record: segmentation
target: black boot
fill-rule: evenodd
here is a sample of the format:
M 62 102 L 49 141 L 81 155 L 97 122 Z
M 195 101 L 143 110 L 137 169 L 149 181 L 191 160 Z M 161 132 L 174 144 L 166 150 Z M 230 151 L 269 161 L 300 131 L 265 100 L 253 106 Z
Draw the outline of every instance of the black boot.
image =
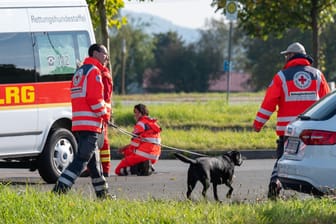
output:
M 279 198 L 281 188 L 281 184 L 279 180 L 275 180 L 277 181 L 271 181 L 269 185 L 268 198 L 272 200 L 277 200 L 277 198 Z
M 112 200 L 116 200 L 116 195 L 110 194 L 109 194 L 107 190 L 102 190 L 104 191 L 97 191 L 96 194 L 97 198 L 103 200 L 108 199 Z
M 148 176 L 152 174 L 153 173 L 151 161 L 149 160 L 146 161 L 138 164 L 138 174 L 136 175 L 141 176 Z
M 63 194 L 67 193 L 70 189 L 70 187 L 61 182 L 57 182 L 54 187 L 52 191 L 54 193 L 59 194 Z
M 139 173 L 139 169 L 138 164 L 131 166 L 130 169 L 130 173 L 133 175 L 138 175 Z

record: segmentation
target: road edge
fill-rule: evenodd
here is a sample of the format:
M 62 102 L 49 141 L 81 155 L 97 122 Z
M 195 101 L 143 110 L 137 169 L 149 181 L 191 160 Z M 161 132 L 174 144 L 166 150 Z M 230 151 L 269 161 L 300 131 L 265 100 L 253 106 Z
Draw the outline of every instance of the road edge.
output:
M 237 150 L 240 151 L 244 159 L 275 159 L 276 157 L 276 151 L 272 149 L 268 150 Z M 223 151 L 223 150 L 218 151 L 218 150 L 214 151 L 190 151 L 190 157 L 197 157 L 199 156 L 191 153 L 195 153 L 204 154 L 210 156 L 217 156 L 223 154 L 223 153 L 229 151 L 227 150 Z M 162 150 L 161 153 L 160 159 L 176 159 L 176 158 L 173 153 L 177 151 L 173 150 Z M 111 159 L 121 159 L 122 155 L 118 153 L 118 150 L 111 150 Z M 185 155 L 189 154 L 186 152 L 184 152 Z

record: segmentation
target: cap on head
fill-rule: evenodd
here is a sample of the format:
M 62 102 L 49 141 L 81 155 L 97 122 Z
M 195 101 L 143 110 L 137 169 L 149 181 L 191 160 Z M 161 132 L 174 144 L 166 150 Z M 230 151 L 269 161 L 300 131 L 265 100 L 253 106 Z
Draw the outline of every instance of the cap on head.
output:
M 296 53 L 306 54 L 306 53 L 305 49 L 303 45 L 297 42 L 290 44 L 286 50 L 285 51 L 281 51 L 280 54 Z

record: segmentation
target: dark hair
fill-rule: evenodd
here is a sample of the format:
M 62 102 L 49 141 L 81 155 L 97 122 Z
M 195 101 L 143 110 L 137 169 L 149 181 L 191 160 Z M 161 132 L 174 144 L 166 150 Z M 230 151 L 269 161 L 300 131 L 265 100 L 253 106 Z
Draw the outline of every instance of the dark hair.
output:
M 105 45 L 99 44 L 93 44 L 89 47 L 88 51 L 88 55 L 91 57 L 93 56 L 93 52 L 96 51 L 101 52 L 101 51 L 104 46 Z
M 149 114 L 149 112 L 147 108 L 144 104 L 138 104 L 134 106 L 134 109 L 136 109 L 143 115 L 144 115 L 148 116 Z

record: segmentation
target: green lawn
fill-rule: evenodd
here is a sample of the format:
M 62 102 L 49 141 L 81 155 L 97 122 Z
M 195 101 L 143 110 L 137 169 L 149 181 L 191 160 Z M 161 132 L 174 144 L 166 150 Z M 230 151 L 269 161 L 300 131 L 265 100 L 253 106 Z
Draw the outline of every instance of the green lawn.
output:
M 17 223 L 23 224 L 28 223 L 41 224 L 78 223 L 155 224 L 159 223 L 168 224 L 201 224 L 205 223 L 216 224 L 236 223 L 243 224 L 277 224 L 298 223 L 313 224 L 336 223 L 336 205 L 334 200 L 330 198 L 314 199 L 295 199 L 272 201 L 257 201 L 253 203 L 233 202 L 218 203 L 206 201 L 195 202 L 191 201 L 157 200 L 150 198 L 146 200 L 126 200 L 122 199 L 99 201 L 93 196 L 85 195 L 77 191 L 72 191 L 67 195 L 58 196 L 48 192 L 40 192 L 27 185 L 26 190 L 20 190 L 13 185 L 0 185 L 0 223 L 8 224 Z M 114 119 L 116 124 L 125 130 L 131 131 L 134 123 L 132 110 L 134 105 L 138 103 L 148 104 L 152 116 L 158 118 L 162 127 L 162 138 L 163 144 L 184 149 L 203 150 L 242 149 L 270 149 L 275 148 L 275 115 L 269 122 L 266 128 L 259 133 L 252 132 L 251 128 L 254 117 L 260 103 L 262 94 L 240 94 L 232 95 L 232 100 L 229 104 L 225 102 L 223 94 L 173 94 L 114 96 Z M 110 134 L 112 147 L 117 148 L 128 143 L 130 137 L 111 128 Z
M 334 200 L 326 198 L 322 199 L 312 199 L 300 200 L 294 199 L 286 201 L 281 200 L 276 202 L 271 201 L 257 202 L 252 204 L 248 203 L 219 203 L 204 201 L 197 202 L 187 201 L 159 200 L 150 199 L 146 200 L 127 200 L 119 199 L 115 201 L 108 200 L 100 201 L 94 198 L 89 198 L 73 191 L 66 195 L 59 196 L 48 192 L 38 192 L 27 186 L 26 190 L 19 191 L 4 185 L 0 185 L 0 223 L 5 224 L 24 224 L 28 223 L 39 224 L 50 224 L 95 223 L 108 224 L 112 223 L 117 224 L 156 224 L 160 223 L 193 224 L 223 224 L 228 223 L 251 224 L 281 224 L 296 223 L 315 224 L 336 223 L 336 205 Z
M 134 123 L 133 112 L 133 105 L 140 103 L 148 105 L 151 116 L 157 118 L 162 128 L 162 143 L 169 146 L 183 149 L 200 150 L 227 150 L 232 149 L 245 150 L 268 149 L 274 149 L 276 137 L 275 130 L 275 113 L 264 129 L 259 133 L 254 132 L 252 129 L 253 120 L 262 100 L 262 93 L 232 94 L 230 103 L 226 104 L 225 94 L 212 93 L 214 94 L 169 94 L 147 95 L 114 96 L 113 116 L 115 124 L 127 131 L 132 131 Z M 129 142 L 129 136 L 123 134 L 115 129 L 111 129 L 111 142 L 112 148 L 118 148 Z

